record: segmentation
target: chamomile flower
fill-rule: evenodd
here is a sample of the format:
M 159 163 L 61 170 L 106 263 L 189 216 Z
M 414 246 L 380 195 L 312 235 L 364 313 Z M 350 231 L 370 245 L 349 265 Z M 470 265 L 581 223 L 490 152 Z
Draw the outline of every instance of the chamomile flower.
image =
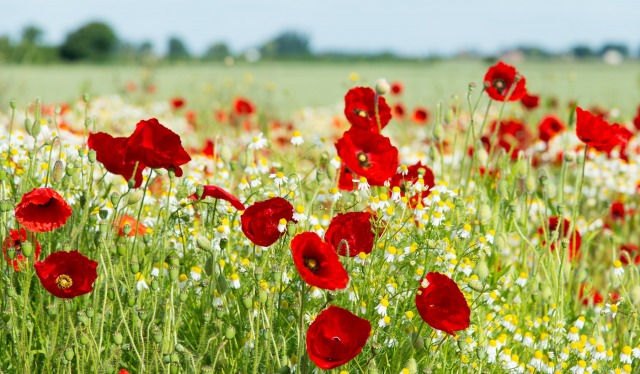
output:
M 139 291 L 149 289 L 149 287 L 143 275 L 139 272 L 137 273 L 136 274 L 136 290 Z
M 293 132 L 293 136 L 290 143 L 296 146 L 302 145 L 304 142 L 304 140 L 301 135 L 300 131 L 297 131 L 297 130 Z
M 384 317 L 379 320 L 378 325 L 380 327 L 385 327 L 389 325 L 391 321 L 391 319 L 390 317 L 385 315 Z
M 254 188 L 255 188 L 261 185 L 262 183 L 259 178 L 255 177 L 257 176 L 252 175 L 250 178 L 249 182 L 251 187 Z
M 299 222 L 303 222 L 307 220 L 307 216 L 304 213 L 304 207 L 301 205 L 297 205 L 299 206 L 296 206 L 293 216 L 293 219 Z
M 285 218 L 281 218 L 279 221 L 277 228 L 280 233 L 284 232 L 286 229 L 287 224 L 287 220 Z
M 624 269 L 620 260 L 619 260 L 614 261 L 614 262 L 611 270 L 614 276 L 620 277 L 621 276 L 624 274 Z
M 259 133 L 258 136 L 254 137 L 251 142 L 248 146 L 249 149 L 259 150 L 264 148 L 268 145 L 267 139 L 263 138 L 263 133 Z
M 329 161 L 329 162 L 335 169 L 339 169 L 341 166 L 341 158 L 338 156 L 336 156 Z
M 385 298 L 382 298 L 379 303 L 375 308 L 376 312 L 381 315 L 384 316 L 388 315 L 387 314 L 387 309 L 389 305 L 389 301 Z
M 408 168 L 407 166 L 403 164 L 404 165 L 400 165 L 397 170 L 397 173 L 402 175 L 404 176 L 408 175 Z
M 604 360 L 606 357 L 606 350 L 604 346 L 605 345 L 599 344 L 595 347 L 595 351 L 592 353 L 592 357 L 597 360 Z
M 196 281 L 200 280 L 202 277 L 202 268 L 197 266 L 193 266 L 195 267 L 191 267 L 191 270 L 190 275 L 193 280 Z
M 341 197 L 342 195 L 338 188 L 334 187 L 332 187 L 329 191 L 331 195 L 331 199 L 333 202 L 337 202 Z
M 528 278 L 528 274 L 524 272 L 521 272 L 515 283 L 521 287 L 523 287 L 526 285 Z
M 366 177 L 361 177 L 358 179 L 352 181 L 358 183 L 357 190 L 360 191 L 368 191 L 370 187 Z
M 392 189 L 391 200 L 395 202 L 397 202 L 401 200 L 401 191 L 400 187 L 396 186 L 395 185 Z
M 280 172 L 276 172 L 278 173 L 271 174 L 270 173 L 269 178 L 273 179 L 277 187 L 279 187 L 288 182 L 288 177 L 285 176 L 284 173 Z
M 394 262 L 395 258 L 397 254 L 397 250 L 396 247 L 392 246 L 389 246 L 385 252 L 384 257 L 386 262 Z
M 237 273 L 233 273 L 230 278 L 231 280 L 230 284 L 231 288 L 238 289 L 241 287 L 239 276 Z
M 250 188 L 250 185 L 247 179 L 243 177 L 241 181 L 238 186 L 238 190 L 239 189 L 242 191 L 246 190 Z
M 576 327 L 574 326 L 570 328 L 567 337 L 569 341 L 576 342 L 580 340 L 579 331 L 580 330 Z
M 570 369 L 571 373 L 578 374 L 583 374 L 587 373 L 587 364 L 584 360 L 580 360 L 577 364 Z
M 584 316 L 579 316 L 574 323 L 574 326 L 578 328 L 578 329 L 582 329 L 584 326 L 586 320 Z
M 631 364 L 632 360 L 631 354 L 632 356 L 632 350 L 630 346 L 624 346 L 620 354 L 620 361 L 623 363 L 627 364 Z
M 603 313 L 612 315 L 612 318 L 615 318 L 619 309 L 619 302 L 615 303 L 607 303 L 605 304 L 605 308 L 603 311 Z

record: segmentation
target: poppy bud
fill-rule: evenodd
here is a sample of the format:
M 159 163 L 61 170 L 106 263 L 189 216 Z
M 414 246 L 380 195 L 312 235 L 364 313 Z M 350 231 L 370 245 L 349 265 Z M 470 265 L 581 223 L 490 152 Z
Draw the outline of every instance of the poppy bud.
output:
M 424 349 L 425 345 L 424 338 L 423 340 L 422 336 L 416 333 L 412 333 L 411 336 L 412 345 L 415 350 L 419 351 Z
M 58 159 L 54 164 L 52 174 L 52 181 L 56 183 L 60 181 L 64 175 L 64 165 L 63 161 Z
M 408 369 L 409 373 L 410 374 L 415 374 L 418 372 L 416 360 L 412 357 L 407 362 L 405 366 Z
M 123 337 L 121 333 L 119 332 L 115 332 L 113 336 L 114 343 L 118 344 L 116 345 L 121 345 L 123 342 Z
M 217 288 L 220 293 L 220 294 L 224 295 L 227 291 L 228 290 L 228 286 L 227 281 L 225 276 L 221 274 L 221 275 L 218 276 L 217 281 Z
M 260 290 L 260 291 L 258 294 L 258 299 L 259 303 L 263 305 L 266 303 L 268 296 L 267 292 L 264 290 Z
M 84 93 L 83 96 L 83 100 L 86 104 L 87 103 L 90 101 L 90 95 L 88 93 Z
M 82 345 L 87 345 L 89 342 L 89 340 L 87 336 L 83 334 L 82 336 L 81 334 L 80 341 Z
M 130 296 L 127 300 L 127 304 L 131 307 L 135 306 L 136 300 L 135 298 Z
M 179 355 L 176 353 L 171 353 L 170 356 L 170 361 L 173 363 L 179 363 Z
M 219 319 L 223 318 L 225 314 L 225 309 L 220 306 L 219 305 L 216 309 L 216 317 Z
M 175 350 L 178 352 L 184 352 L 185 350 L 184 346 L 179 343 L 177 345 L 176 343 Z
M 486 357 L 486 352 L 484 348 L 480 347 L 479 347 L 476 352 L 477 356 L 479 360 L 484 360 Z
M 477 274 L 480 279 L 486 279 L 490 273 L 489 269 L 485 260 L 480 260 L 476 265 L 475 269 L 474 269 L 476 274 Z
M 31 134 L 31 123 L 29 119 L 27 118 L 26 117 L 24 123 L 25 130 L 30 136 Z
M 115 298 L 115 294 L 113 288 L 109 288 L 107 292 L 107 296 L 110 301 L 113 301 Z
M 445 114 L 445 122 L 448 124 L 452 123 L 455 117 L 455 113 L 453 109 L 451 108 L 449 108 Z
M 222 145 L 220 148 L 220 154 L 219 152 L 220 157 L 223 161 L 228 162 L 231 160 L 232 156 L 232 152 L 230 148 L 226 145 Z
M 442 141 L 444 138 L 444 127 L 442 126 L 443 125 L 439 123 L 435 125 L 433 131 L 433 135 L 434 139 L 438 142 Z
M 30 242 L 26 241 L 24 242 L 22 242 L 21 246 L 22 254 L 26 257 L 30 257 L 33 253 L 33 246 Z
M 77 317 L 79 322 L 84 323 L 82 324 L 87 324 L 87 323 L 89 320 L 86 315 L 84 311 L 78 311 L 76 314 Z
M 476 83 L 474 82 L 470 82 L 468 85 L 468 93 L 470 93 L 475 89 L 476 85 Z
M 228 326 L 225 331 L 225 337 L 230 340 L 234 338 L 236 333 L 236 331 L 234 327 L 232 326 Z
M 531 174 L 528 174 L 525 180 L 525 186 L 527 193 L 532 194 L 536 191 L 536 181 L 535 177 Z
M 76 172 L 76 170 L 74 166 L 70 164 L 67 164 L 65 168 L 65 174 L 68 176 L 73 176 Z
M 170 179 L 174 179 L 175 177 L 175 169 L 172 167 L 171 166 L 168 170 L 168 175 Z
M 132 178 L 127 181 L 127 184 L 129 189 L 133 189 L 134 188 L 136 183 L 134 179 Z
M 199 248 L 206 251 L 211 251 L 212 249 L 209 239 L 203 236 L 198 236 L 196 239 L 196 243 Z
M 10 285 L 10 286 L 7 287 L 7 293 L 10 297 L 14 298 L 17 297 L 17 293 L 14 287 Z
M 483 283 L 478 280 L 474 279 L 474 280 L 469 281 L 468 286 L 475 291 L 480 293 L 484 292 L 484 287 Z
M 390 84 L 384 79 L 378 79 L 375 84 L 375 90 L 377 95 L 383 95 L 387 94 L 390 90 Z
M 88 159 L 90 163 L 95 163 L 97 155 L 96 151 L 92 149 L 90 149 L 88 153 Z
M 565 151 L 563 155 L 563 160 L 567 163 L 571 163 L 575 161 L 576 159 L 576 154 L 574 151 L 570 150 L 566 151 Z
M 148 312 L 147 311 L 143 309 L 139 309 L 137 312 L 139 318 L 143 321 L 145 321 L 146 320 L 148 316 Z
M 277 373 L 280 374 L 290 374 L 291 372 L 291 370 L 289 366 L 285 365 L 278 369 Z
M 66 360 L 71 361 L 73 360 L 74 356 L 74 352 L 72 348 L 66 348 L 64 351 L 64 356 Z
M 6 251 L 7 257 L 12 260 L 15 259 L 15 254 L 16 252 L 14 247 L 8 247 Z
M 15 99 L 11 99 L 10 101 L 10 105 L 11 109 L 16 109 L 16 101 Z

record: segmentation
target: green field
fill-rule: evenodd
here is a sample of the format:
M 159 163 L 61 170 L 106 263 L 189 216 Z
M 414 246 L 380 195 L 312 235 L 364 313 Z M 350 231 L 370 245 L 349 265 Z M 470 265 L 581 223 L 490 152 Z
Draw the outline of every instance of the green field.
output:
M 423 62 L 374 63 L 293 62 L 240 64 L 230 67 L 219 64 L 202 64 L 175 66 L 161 66 L 153 69 L 131 66 L 98 66 L 76 65 L 36 66 L 0 66 L 0 101 L 5 102 L 12 98 L 23 104 L 40 96 L 45 103 L 54 103 L 76 99 L 85 91 L 97 96 L 120 93 L 129 80 L 140 84 L 144 76 L 150 76 L 157 87 L 157 99 L 169 98 L 178 95 L 185 97 L 191 106 L 207 105 L 230 95 L 245 95 L 259 103 L 269 100 L 281 114 L 287 114 L 296 108 L 340 105 L 346 87 L 355 84 L 349 80 L 351 73 L 357 73 L 364 84 L 370 84 L 382 77 L 390 81 L 401 80 L 406 88 L 404 100 L 407 105 L 424 105 L 433 108 L 438 101 L 447 101 L 454 93 L 464 97 L 469 82 L 480 82 L 489 64 L 478 61 L 444 61 L 431 63 Z M 640 102 L 640 63 L 634 61 L 611 67 L 598 62 L 525 62 L 514 64 L 527 80 L 527 86 L 531 92 L 559 98 L 561 103 L 574 99 L 584 106 L 595 104 L 620 108 L 623 119 L 631 118 Z

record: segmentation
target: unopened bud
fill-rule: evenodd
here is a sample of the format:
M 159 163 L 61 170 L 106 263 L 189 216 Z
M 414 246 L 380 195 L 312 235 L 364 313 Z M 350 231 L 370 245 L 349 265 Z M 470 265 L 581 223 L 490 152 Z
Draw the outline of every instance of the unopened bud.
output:
M 90 163 L 95 163 L 96 161 L 97 154 L 95 150 L 91 149 L 88 152 L 88 158 Z
M 30 242 L 26 241 L 24 242 L 22 242 L 21 247 L 22 254 L 26 257 L 30 257 L 33 253 L 33 246 Z
M 439 123 L 434 126 L 433 133 L 434 140 L 438 141 L 436 142 L 441 142 L 444 138 L 444 128 L 442 124 Z
M 8 248 L 7 247 L 6 253 L 8 258 L 12 260 L 16 258 L 15 257 L 16 252 L 14 247 L 12 246 Z
M 480 220 L 484 224 L 488 223 L 491 219 L 492 217 L 492 213 L 491 209 L 489 205 L 485 203 L 481 204 L 478 211 Z
M 16 109 L 17 103 L 16 105 L 16 101 L 15 99 L 11 99 L 10 102 L 10 108 L 12 109 Z
M 64 164 L 62 160 L 58 159 L 54 164 L 52 174 L 52 181 L 56 183 L 60 181 L 64 175 Z
M 526 177 L 525 182 L 525 186 L 527 193 L 532 194 L 536 191 L 536 186 L 537 188 L 535 177 L 531 174 L 530 174 Z
M 564 161 L 568 163 L 571 163 L 576 160 L 576 154 L 574 151 L 570 150 L 564 152 L 563 157 Z
M 199 248 L 206 251 L 211 251 L 212 249 L 211 245 L 210 244 L 210 240 L 207 238 L 203 236 L 198 236 L 196 239 L 196 243 Z
M 142 198 L 144 194 L 145 193 L 141 190 L 137 190 L 130 194 L 127 203 L 127 205 L 133 205 L 139 202 Z
M 198 199 L 201 199 L 204 192 L 204 186 L 200 184 L 196 188 L 196 195 Z
M 375 90 L 378 95 L 383 95 L 387 94 L 390 90 L 390 84 L 384 79 L 378 79 L 375 84 Z

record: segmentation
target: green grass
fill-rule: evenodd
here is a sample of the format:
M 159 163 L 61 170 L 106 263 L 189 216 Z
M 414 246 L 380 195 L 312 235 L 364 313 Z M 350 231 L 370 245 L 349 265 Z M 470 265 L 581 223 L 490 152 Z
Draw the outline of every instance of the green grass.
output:
M 480 83 L 489 64 L 478 61 L 444 61 L 433 63 L 407 62 L 402 63 L 362 63 L 296 62 L 241 64 L 229 67 L 218 64 L 200 64 L 176 66 L 162 66 L 151 70 L 133 66 L 99 66 L 77 65 L 33 66 L 0 66 L 0 102 L 5 102 L 12 98 L 23 104 L 33 101 L 35 97 L 41 97 L 45 103 L 56 103 L 75 99 L 85 92 L 97 95 L 120 93 L 128 81 L 139 83 L 149 74 L 158 89 L 156 95 L 160 100 L 181 94 L 192 106 L 211 105 L 222 95 L 245 95 L 260 103 L 269 98 L 281 114 L 288 114 L 297 108 L 339 105 L 346 87 L 354 84 L 349 80 L 350 72 L 358 73 L 363 84 L 370 84 L 382 77 L 390 81 L 401 80 L 406 86 L 404 101 L 408 106 L 421 105 L 434 108 L 438 101 L 444 100 L 456 94 L 463 98 L 470 82 Z M 601 105 L 620 108 L 623 118 L 630 118 L 640 102 L 640 63 L 633 61 L 617 66 L 610 66 L 597 62 L 574 63 L 568 62 L 526 62 L 514 64 L 527 80 L 527 86 L 531 92 L 559 98 L 561 103 L 576 99 L 582 106 Z

